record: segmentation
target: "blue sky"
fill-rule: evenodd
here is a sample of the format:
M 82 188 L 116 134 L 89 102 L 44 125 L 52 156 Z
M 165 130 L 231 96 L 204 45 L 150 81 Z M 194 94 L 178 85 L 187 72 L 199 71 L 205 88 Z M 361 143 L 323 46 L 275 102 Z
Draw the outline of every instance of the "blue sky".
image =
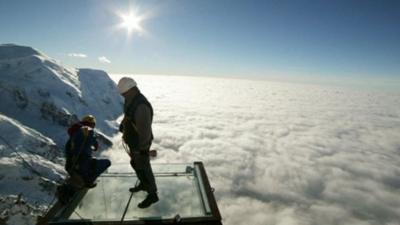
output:
M 164 74 L 246 77 L 288 79 L 333 80 L 370 80 L 387 82 L 400 81 L 400 1 L 369 1 L 365 0 L 353 1 L 349 0 L 325 1 L 251 1 L 214 0 L 144 1 L 37 1 L 2 0 L 0 4 L 0 42 L 27 45 L 34 47 L 70 66 L 100 68 L 113 73 Z M 129 38 L 125 29 L 116 28 L 122 21 L 117 12 L 126 13 L 133 8 L 138 15 L 145 17 L 140 24 L 145 32 L 133 32 Z M 86 59 L 68 56 L 71 53 L 81 53 L 87 55 Z M 102 56 L 106 57 L 111 63 L 102 63 L 97 59 Z

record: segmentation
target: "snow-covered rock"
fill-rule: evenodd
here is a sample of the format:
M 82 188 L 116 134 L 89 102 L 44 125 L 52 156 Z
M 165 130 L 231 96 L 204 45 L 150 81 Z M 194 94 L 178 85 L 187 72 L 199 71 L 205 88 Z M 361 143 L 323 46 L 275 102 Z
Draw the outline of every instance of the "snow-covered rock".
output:
M 37 213 L 48 205 L 54 195 L 56 183 L 62 180 L 66 174 L 63 167 L 63 162 L 62 153 L 54 142 L 40 133 L 30 128 L 23 125 L 17 121 L 0 114 L 0 208 L 2 212 L 0 219 L 8 220 L 8 224 L 22 224 L 17 221 L 29 221 L 33 220 Z M 26 200 L 25 204 L 13 204 L 9 207 L 4 205 L 9 205 L 11 196 L 17 196 Z M 7 207 L 7 212 L 2 209 Z
M 0 111 L 1 113 L 17 120 L 23 124 L 35 129 L 52 139 L 61 147 L 66 140 L 65 128 L 79 118 L 87 114 L 94 114 L 98 120 L 96 129 L 108 136 L 116 132 L 116 125 L 113 121 L 122 114 L 122 99 L 118 92 L 115 84 L 109 77 L 107 73 L 103 71 L 87 69 L 73 70 L 65 68 L 49 57 L 32 48 L 28 47 L 7 44 L 5 45 L 0 45 L 0 96 L 2 101 L 0 105 Z
M 42 211 L 46 209 L 42 207 L 38 207 L 26 202 L 21 195 L 17 196 L 12 195 L 5 197 L 0 197 L 0 224 L 18 225 L 27 224 L 36 224 L 36 218 L 42 214 Z
M 56 61 L 35 49 L 29 47 L 6 44 L 0 46 L 0 193 L 0 224 L 32 224 L 36 222 L 36 216 L 42 213 L 54 197 L 56 184 L 65 178 L 63 148 L 68 137 L 66 131 L 69 125 L 77 121 L 86 114 L 93 114 L 97 120 L 96 131 L 99 135 L 100 142 L 103 143 L 102 149 L 107 145 L 111 145 L 110 137 L 117 132 L 117 125 L 115 121 L 122 113 L 122 98 L 119 94 L 115 84 L 104 70 L 80 69 L 74 70 L 65 68 Z

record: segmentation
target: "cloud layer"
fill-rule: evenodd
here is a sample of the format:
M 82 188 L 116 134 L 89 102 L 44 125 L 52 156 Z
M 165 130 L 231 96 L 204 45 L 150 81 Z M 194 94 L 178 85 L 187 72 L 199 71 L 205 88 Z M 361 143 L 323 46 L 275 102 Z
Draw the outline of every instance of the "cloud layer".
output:
M 388 94 L 375 92 L 342 90 L 329 87 L 246 80 L 155 76 L 135 76 L 139 87 L 152 103 L 155 110 L 153 130 L 155 137 L 153 148 L 158 149 L 160 155 L 152 163 L 165 163 L 203 161 L 213 187 L 223 219 L 225 224 L 396 224 L 400 219 L 400 100 L 400 94 Z M 115 162 L 128 162 L 127 157 L 121 148 L 106 153 Z

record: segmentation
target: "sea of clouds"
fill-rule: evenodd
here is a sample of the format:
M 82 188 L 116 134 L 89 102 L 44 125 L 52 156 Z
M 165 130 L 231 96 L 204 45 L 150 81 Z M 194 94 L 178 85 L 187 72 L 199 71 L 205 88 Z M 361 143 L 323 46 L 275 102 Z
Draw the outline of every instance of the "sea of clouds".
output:
M 153 148 L 158 150 L 159 156 L 151 163 L 169 163 L 203 161 L 212 186 L 216 189 L 215 194 L 224 224 L 275 224 L 284 225 L 299 224 L 399 224 L 400 218 L 400 93 L 391 92 L 361 91 L 323 86 L 250 80 L 196 77 L 162 76 L 134 76 L 141 90 L 151 102 L 155 111 L 153 127 L 154 137 Z M 128 158 L 122 149 L 113 149 L 104 154 L 115 163 L 128 163 Z M 117 82 L 121 75 L 113 75 L 113 79 Z

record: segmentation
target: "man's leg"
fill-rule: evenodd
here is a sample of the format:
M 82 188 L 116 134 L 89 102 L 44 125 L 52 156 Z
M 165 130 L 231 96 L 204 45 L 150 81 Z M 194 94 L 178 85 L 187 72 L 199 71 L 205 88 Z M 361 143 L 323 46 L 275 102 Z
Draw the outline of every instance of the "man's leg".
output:
M 138 168 L 137 169 L 137 164 L 135 162 L 133 158 L 131 158 L 130 164 L 132 168 L 133 168 L 137 176 L 138 181 L 139 179 L 139 184 L 136 185 L 136 186 L 129 189 L 130 192 L 137 192 L 143 190 L 145 190 L 145 183 L 146 185 L 144 174 L 142 170 Z
M 92 171 L 93 169 L 91 160 L 84 160 L 79 163 L 78 168 L 79 168 L 77 172 L 81 177 L 83 180 L 85 184 L 85 186 L 92 186 L 89 184 L 93 183 L 92 178 Z
M 149 194 L 156 193 L 157 193 L 157 188 L 155 179 L 151 166 L 150 162 L 143 171 L 145 180 L 146 182 L 146 189 Z
M 153 172 L 151 166 L 149 156 L 145 156 L 147 157 L 143 160 L 143 169 L 142 169 L 144 185 L 145 189 L 148 193 L 147 197 L 140 203 L 138 205 L 139 208 L 146 208 L 148 207 L 159 200 L 157 193 L 157 189 L 155 180 Z
M 98 176 L 100 176 L 111 164 L 110 160 L 106 159 L 91 159 L 89 163 L 86 163 L 84 170 L 84 179 L 87 187 L 91 188 L 96 186 L 96 184 L 94 183 Z
M 93 177 L 93 181 L 105 171 L 111 165 L 111 161 L 107 159 L 94 159 L 95 161 L 95 167 Z

